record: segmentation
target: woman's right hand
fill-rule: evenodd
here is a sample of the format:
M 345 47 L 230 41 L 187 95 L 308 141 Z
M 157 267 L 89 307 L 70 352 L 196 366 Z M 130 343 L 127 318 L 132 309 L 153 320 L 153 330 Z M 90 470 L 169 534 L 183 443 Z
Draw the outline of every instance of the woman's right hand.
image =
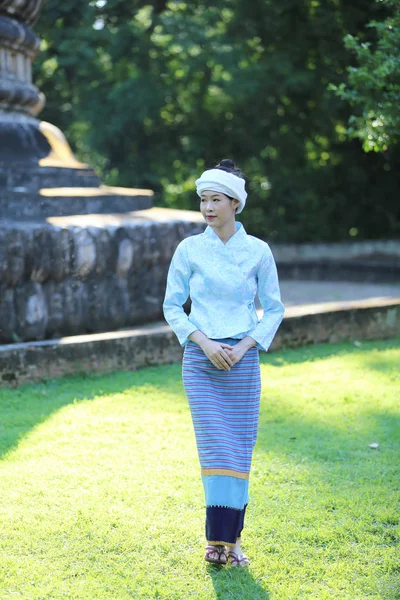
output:
M 233 360 L 229 356 L 225 350 L 226 349 L 231 350 L 234 348 L 228 344 L 218 342 L 211 340 L 207 338 L 207 339 L 203 341 L 199 344 L 205 354 L 216 368 L 220 370 L 224 370 L 229 371 L 233 365 Z

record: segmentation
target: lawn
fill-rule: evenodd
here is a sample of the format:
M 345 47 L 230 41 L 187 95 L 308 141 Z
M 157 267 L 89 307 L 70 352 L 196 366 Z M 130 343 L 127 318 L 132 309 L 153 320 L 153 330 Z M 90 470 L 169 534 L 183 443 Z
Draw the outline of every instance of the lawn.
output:
M 172 600 L 285 600 L 304 599 L 323 600 L 400 599 L 400 515 L 399 506 L 400 408 L 400 338 L 387 342 L 315 346 L 261 356 L 263 388 L 259 435 L 251 475 L 251 499 L 242 543 L 252 563 L 249 570 L 213 567 L 204 563 L 204 504 L 193 430 L 180 376 L 180 364 L 111 375 L 62 379 L 0 392 L 0 599 L 53 600 L 165 599 Z

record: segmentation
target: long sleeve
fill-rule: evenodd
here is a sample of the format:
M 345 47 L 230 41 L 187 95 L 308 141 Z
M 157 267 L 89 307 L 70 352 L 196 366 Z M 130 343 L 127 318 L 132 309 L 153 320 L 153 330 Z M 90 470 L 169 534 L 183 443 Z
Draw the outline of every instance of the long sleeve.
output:
M 183 305 L 187 300 L 189 296 L 189 282 L 191 274 L 191 270 L 184 242 L 181 242 L 178 246 L 173 257 L 169 269 L 165 297 L 163 305 L 164 317 L 178 338 L 179 342 L 183 346 L 187 343 L 189 335 L 199 328 L 192 324 L 183 309 Z
M 277 271 L 273 256 L 268 246 L 266 251 L 263 256 L 257 274 L 257 288 L 259 300 L 264 311 L 263 317 L 253 330 L 248 333 L 258 344 L 261 349 L 267 351 L 283 318 L 284 308 L 281 299 Z

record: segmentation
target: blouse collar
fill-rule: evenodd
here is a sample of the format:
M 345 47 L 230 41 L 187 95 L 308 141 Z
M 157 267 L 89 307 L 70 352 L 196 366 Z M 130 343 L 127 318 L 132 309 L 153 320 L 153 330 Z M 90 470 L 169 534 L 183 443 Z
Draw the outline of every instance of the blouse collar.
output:
M 235 232 L 224 245 L 232 245 L 243 240 L 246 235 L 247 235 L 244 226 L 239 222 L 235 222 L 236 230 L 236 234 Z M 204 232 L 204 235 L 211 240 L 215 242 L 219 242 L 223 243 L 222 241 L 212 228 L 208 225 Z

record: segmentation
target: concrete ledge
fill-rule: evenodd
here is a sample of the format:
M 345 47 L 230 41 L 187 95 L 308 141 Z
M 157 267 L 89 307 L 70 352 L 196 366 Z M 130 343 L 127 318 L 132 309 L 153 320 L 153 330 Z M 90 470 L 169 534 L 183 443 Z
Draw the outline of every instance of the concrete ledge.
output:
M 109 373 L 115 371 L 134 370 L 152 365 L 159 365 L 179 361 L 182 355 L 182 351 L 173 333 L 168 326 L 162 323 L 157 323 L 150 326 L 143 326 L 136 329 L 97 334 L 67 337 L 59 339 L 0 346 L 0 385 L 16 385 L 59 377 L 70 374 L 95 373 Z
M 313 260 L 294 259 L 292 262 L 284 262 L 277 261 L 279 275 L 281 279 L 286 279 L 306 281 L 343 281 L 367 283 L 398 283 L 400 280 L 400 262 L 398 258 L 353 260 L 333 260 L 317 258 Z
M 369 340 L 386 339 L 400 335 L 400 298 L 392 299 L 351 301 L 294 307 L 288 310 L 270 349 L 272 350 L 297 347 L 324 342 L 333 343 L 350 340 Z
M 391 240 L 366 240 L 360 241 L 354 240 L 345 242 L 327 243 L 308 243 L 298 244 L 272 243 L 270 244 L 276 260 L 281 263 L 290 263 L 294 261 L 310 261 L 315 262 L 321 260 L 328 260 L 341 261 L 367 259 L 400 259 L 400 239 L 393 239 Z
M 106 373 L 115 371 L 134 370 L 148 366 L 165 364 L 180 361 L 182 354 L 182 350 L 170 328 L 164 323 L 156 323 L 133 329 L 89 335 L 67 337 L 59 339 L 0 346 L 0 386 L 15 385 L 60 377 L 67 374 L 96 373 Z M 392 300 L 333 303 L 288 309 L 284 320 L 270 350 L 299 347 L 310 344 L 325 342 L 331 343 L 349 340 L 366 340 L 383 339 L 400 335 L 400 298 Z

